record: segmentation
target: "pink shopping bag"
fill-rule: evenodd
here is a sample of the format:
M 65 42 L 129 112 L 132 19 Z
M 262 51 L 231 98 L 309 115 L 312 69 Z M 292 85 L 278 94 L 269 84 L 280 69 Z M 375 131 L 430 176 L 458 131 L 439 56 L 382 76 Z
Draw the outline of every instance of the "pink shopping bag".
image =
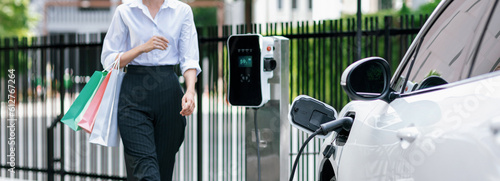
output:
M 121 88 L 122 81 L 125 74 L 122 67 L 122 69 L 115 69 L 119 67 L 115 67 L 111 74 L 105 91 L 96 115 L 95 122 L 92 131 L 89 138 L 89 142 L 91 143 L 109 147 L 116 147 L 119 145 L 120 137 L 117 124 L 118 112 L 119 95 Z M 117 66 L 120 65 L 118 61 Z
M 95 118 L 106 88 L 110 78 L 111 74 L 111 72 L 106 75 L 106 76 L 92 100 L 81 120 L 78 124 L 79 128 L 80 127 L 88 133 L 91 133 L 95 122 Z

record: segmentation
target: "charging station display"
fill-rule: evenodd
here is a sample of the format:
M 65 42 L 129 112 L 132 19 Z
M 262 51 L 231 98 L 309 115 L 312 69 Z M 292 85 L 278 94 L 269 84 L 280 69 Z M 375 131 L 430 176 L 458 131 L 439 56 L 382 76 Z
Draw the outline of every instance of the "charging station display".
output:
M 238 57 L 239 61 L 239 64 L 238 64 L 240 68 L 243 67 L 252 67 L 252 56 L 240 56 Z
M 229 59 L 229 82 L 230 86 L 228 94 L 228 100 L 232 105 L 241 106 L 260 106 L 263 102 L 261 87 L 261 62 L 257 60 L 261 60 L 261 49 L 260 40 L 261 36 L 257 35 L 246 35 L 242 36 L 231 36 L 228 41 Z

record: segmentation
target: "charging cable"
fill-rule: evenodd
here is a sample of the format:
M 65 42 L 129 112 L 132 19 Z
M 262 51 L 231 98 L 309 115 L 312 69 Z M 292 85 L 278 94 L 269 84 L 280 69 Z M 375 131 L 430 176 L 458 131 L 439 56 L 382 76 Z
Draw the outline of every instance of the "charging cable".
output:
M 257 124 L 257 112 L 258 108 L 254 108 L 254 117 L 255 135 L 256 139 L 257 155 L 258 178 L 258 181 L 261 181 L 261 171 L 260 154 L 260 145 L 259 134 Z
M 293 181 L 295 171 L 298 164 L 298 161 L 305 147 L 311 139 L 315 137 L 315 136 L 321 132 L 321 128 L 317 130 L 312 134 L 311 134 L 303 144 L 300 149 L 298 153 L 296 158 L 295 159 L 291 173 L 290 180 L 291 181 Z
M 331 121 L 320 125 L 320 129 L 319 127 L 314 133 L 310 135 L 307 139 L 302 145 L 295 159 L 291 173 L 291 175 L 289 181 L 293 181 L 295 171 L 298 164 L 298 161 L 305 147 L 312 138 L 319 134 L 324 135 L 326 135 L 332 131 L 334 131 L 338 132 L 342 129 L 347 130 L 345 131 L 350 131 L 351 127 L 353 123 L 353 119 L 350 117 L 345 117 L 340 119 Z

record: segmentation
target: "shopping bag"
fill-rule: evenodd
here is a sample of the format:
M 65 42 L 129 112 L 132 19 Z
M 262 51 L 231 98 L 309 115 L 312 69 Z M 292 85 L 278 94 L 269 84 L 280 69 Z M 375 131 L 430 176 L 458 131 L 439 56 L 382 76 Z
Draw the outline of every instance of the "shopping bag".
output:
M 117 123 L 118 104 L 121 85 L 123 78 L 124 74 L 123 69 L 118 69 L 119 65 L 118 61 L 117 64 L 116 69 L 112 70 L 110 78 L 102 99 L 95 119 L 95 123 L 90 136 L 89 141 L 91 143 L 97 144 L 102 146 L 115 147 L 119 145 L 119 133 Z
M 89 133 L 91 133 L 94 123 L 97 111 L 99 107 L 109 80 L 112 72 L 108 73 L 103 81 L 99 87 L 99 88 L 94 96 L 81 120 L 78 124 L 78 126 L 82 128 L 84 130 Z
M 98 90 L 99 86 L 106 76 L 107 72 L 99 71 L 95 71 L 87 83 L 77 97 L 61 120 L 65 124 L 75 131 L 77 131 L 81 129 L 77 124 L 80 122 L 93 97 Z

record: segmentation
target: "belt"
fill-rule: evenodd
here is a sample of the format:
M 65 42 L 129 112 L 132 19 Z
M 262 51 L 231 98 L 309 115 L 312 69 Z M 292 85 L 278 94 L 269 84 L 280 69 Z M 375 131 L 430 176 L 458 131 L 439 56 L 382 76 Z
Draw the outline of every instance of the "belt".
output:
M 151 66 L 132 65 L 127 65 L 129 66 L 126 66 L 124 71 L 128 73 L 148 73 L 155 72 L 160 73 L 162 72 L 169 73 L 173 71 L 174 71 L 174 65 L 169 65 Z

